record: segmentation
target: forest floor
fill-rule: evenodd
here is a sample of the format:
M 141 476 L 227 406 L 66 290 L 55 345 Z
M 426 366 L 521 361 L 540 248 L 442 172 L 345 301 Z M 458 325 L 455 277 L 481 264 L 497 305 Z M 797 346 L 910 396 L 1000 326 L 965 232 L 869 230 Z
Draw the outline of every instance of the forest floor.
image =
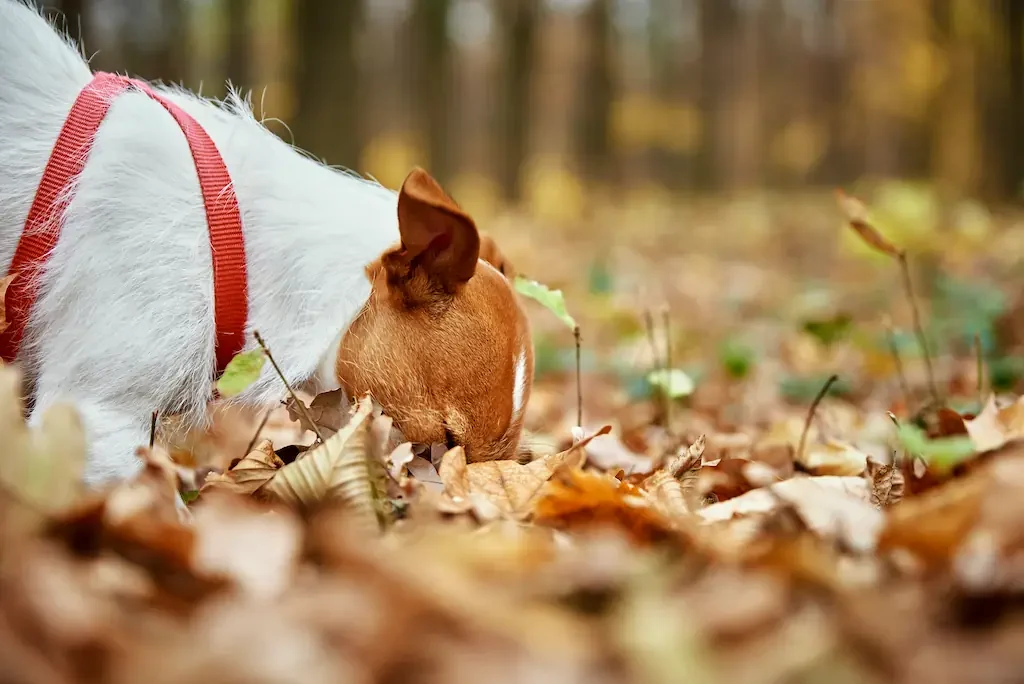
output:
M 1008 682 L 1024 668 L 1024 422 L 1024 314 L 1018 302 L 1024 217 L 965 203 L 939 212 L 919 188 L 892 183 L 862 192 L 872 209 L 827 193 L 669 203 L 656 197 L 617 206 L 595 204 L 570 226 L 508 212 L 486 225 L 522 275 L 559 291 L 581 334 L 578 358 L 571 326 L 540 303 L 528 300 L 536 351 L 536 375 L 519 462 L 467 464 L 461 449 L 415 450 L 394 440 L 390 422 L 367 401 L 343 407 L 333 393 L 280 406 L 259 429 L 263 416 L 221 412 L 211 433 L 192 441 L 193 457 L 141 448 L 147 467 L 138 479 L 97 495 L 78 490 L 83 440 L 72 414 L 60 409 L 34 434 L 23 424 L 14 371 L 0 368 L 0 430 L 4 435 L 0 508 L 0 668 L 10 682 L 458 682 Z M 177 489 L 190 501 L 187 517 L 173 505 Z

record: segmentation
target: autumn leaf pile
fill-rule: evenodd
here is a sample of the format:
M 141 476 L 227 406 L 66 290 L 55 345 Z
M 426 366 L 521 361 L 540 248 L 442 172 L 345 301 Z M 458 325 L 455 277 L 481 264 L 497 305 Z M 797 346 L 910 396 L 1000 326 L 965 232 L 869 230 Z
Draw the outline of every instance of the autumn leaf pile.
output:
M 813 396 L 760 408 L 753 398 L 768 371 L 740 378 L 733 349 L 719 372 L 696 380 L 666 357 L 642 371 L 653 391 L 644 398 L 621 398 L 621 384 L 586 368 L 584 425 L 575 425 L 575 379 L 570 371 L 538 381 L 521 459 L 468 464 L 463 449 L 409 444 L 368 396 L 347 401 L 338 393 L 286 398 L 277 414 L 293 431 L 265 427 L 236 436 L 252 446 L 210 469 L 176 462 L 161 446 L 138 449 L 145 467 L 136 479 L 96 493 L 79 488 L 85 439 L 73 407 L 55 406 L 36 429 L 25 425 L 17 370 L 0 367 L 0 673 L 9 682 L 596 682 L 1015 682 L 1024 665 L 1024 398 L 959 382 L 956 368 L 936 371 L 939 402 L 931 401 L 921 359 L 904 361 L 913 396 L 903 396 L 893 372 L 884 394 L 835 393 L 836 379 L 815 385 Z M 853 227 L 870 241 L 886 240 L 865 219 Z M 574 313 L 585 334 L 591 317 Z

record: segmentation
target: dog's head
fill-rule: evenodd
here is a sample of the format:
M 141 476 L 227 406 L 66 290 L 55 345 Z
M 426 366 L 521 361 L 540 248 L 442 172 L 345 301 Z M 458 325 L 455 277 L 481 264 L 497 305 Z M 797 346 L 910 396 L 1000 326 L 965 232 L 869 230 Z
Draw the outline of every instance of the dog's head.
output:
M 523 413 L 532 385 L 534 358 L 528 321 L 511 285 L 512 268 L 491 239 L 480 236 L 474 223 L 424 170 L 416 169 L 405 180 L 398 197 L 398 217 L 401 242 L 366 269 L 373 288 L 368 303 L 341 340 L 336 367 L 338 380 L 350 397 L 369 392 L 395 421 L 407 439 L 414 442 L 446 442 L 449 446 L 462 445 L 471 461 L 514 457 L 521 433 Z

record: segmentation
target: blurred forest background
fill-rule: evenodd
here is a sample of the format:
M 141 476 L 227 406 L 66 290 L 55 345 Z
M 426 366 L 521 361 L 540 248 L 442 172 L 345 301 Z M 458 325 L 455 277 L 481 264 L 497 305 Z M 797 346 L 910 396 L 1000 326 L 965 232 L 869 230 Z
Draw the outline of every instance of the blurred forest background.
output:
M 252 94 L 254 111 L 278 133 L 329 162 L 370 174 L 394 188 L 414 162 L 425 166 L 472 210 L 484 213 L 513 202 L 566 219 L 578 218 L 595 192 L 607 198 L 638 190 L 680 196 L 831 187 L 867 178 L 924 181 L 940 198 L 1004 203 L 1019 201 L 1024 180 L 1024 3 L 1013 0 L 41 0 L 83 42 L 95 68 L 180 83 L 207 96 L 223 97 L 227 80 Z

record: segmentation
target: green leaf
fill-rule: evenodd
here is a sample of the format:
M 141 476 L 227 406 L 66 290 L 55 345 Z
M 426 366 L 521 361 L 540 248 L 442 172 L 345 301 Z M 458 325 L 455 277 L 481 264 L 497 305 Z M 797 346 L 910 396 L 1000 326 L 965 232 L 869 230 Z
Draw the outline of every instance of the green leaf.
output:
M 898 429 L 898 436 L 905 449 L 912 454 L 921 456 L 928 463 L 943 467 L 950 467 L 968 459 L 975 454 L 975 448 L 968 435 L 958 435 L 933 439 L 929 439 L 924 431 L 912 424 L 901 424 Z
M 559 290 L 551 290 L 542 284 L 517 275 L 514 285 L 517 292 L 538 302 L 554 314 L 571 329 L 575 329 L 577 323 L 567 311 L 563 293 Z
M 801 326 L 805 332 L 815 337 L 823 346 L 830 346 L 848 335 L 852 325 L 852 318 L 845 314 L 839 314 L 831 318 L 805 320 Z
M 719 360 L 726 372 L 734 379 L 743 379 L 749 374 L 755 362 L 755 353 L 753 349 L 735 339 L 730 339 L 721 344 L 719 348 Z
M 267 358 L 262 349 L 257 348 L 247 352 L 239 353 L 231 359 L 216 386 L 221 396 L 230 397 L 240 394 L 257 380 Z
M 681 369 L 657 369 L 648 374 L 647 381 L 667 394 L 672 400 L 688 396 L 694 392 L 695 384 L 691 377 Z
M 199 490 L 189 490 L 181 492 L 181 498 L 185 504 L 190 504 L 198 498 L 199 494 Z

